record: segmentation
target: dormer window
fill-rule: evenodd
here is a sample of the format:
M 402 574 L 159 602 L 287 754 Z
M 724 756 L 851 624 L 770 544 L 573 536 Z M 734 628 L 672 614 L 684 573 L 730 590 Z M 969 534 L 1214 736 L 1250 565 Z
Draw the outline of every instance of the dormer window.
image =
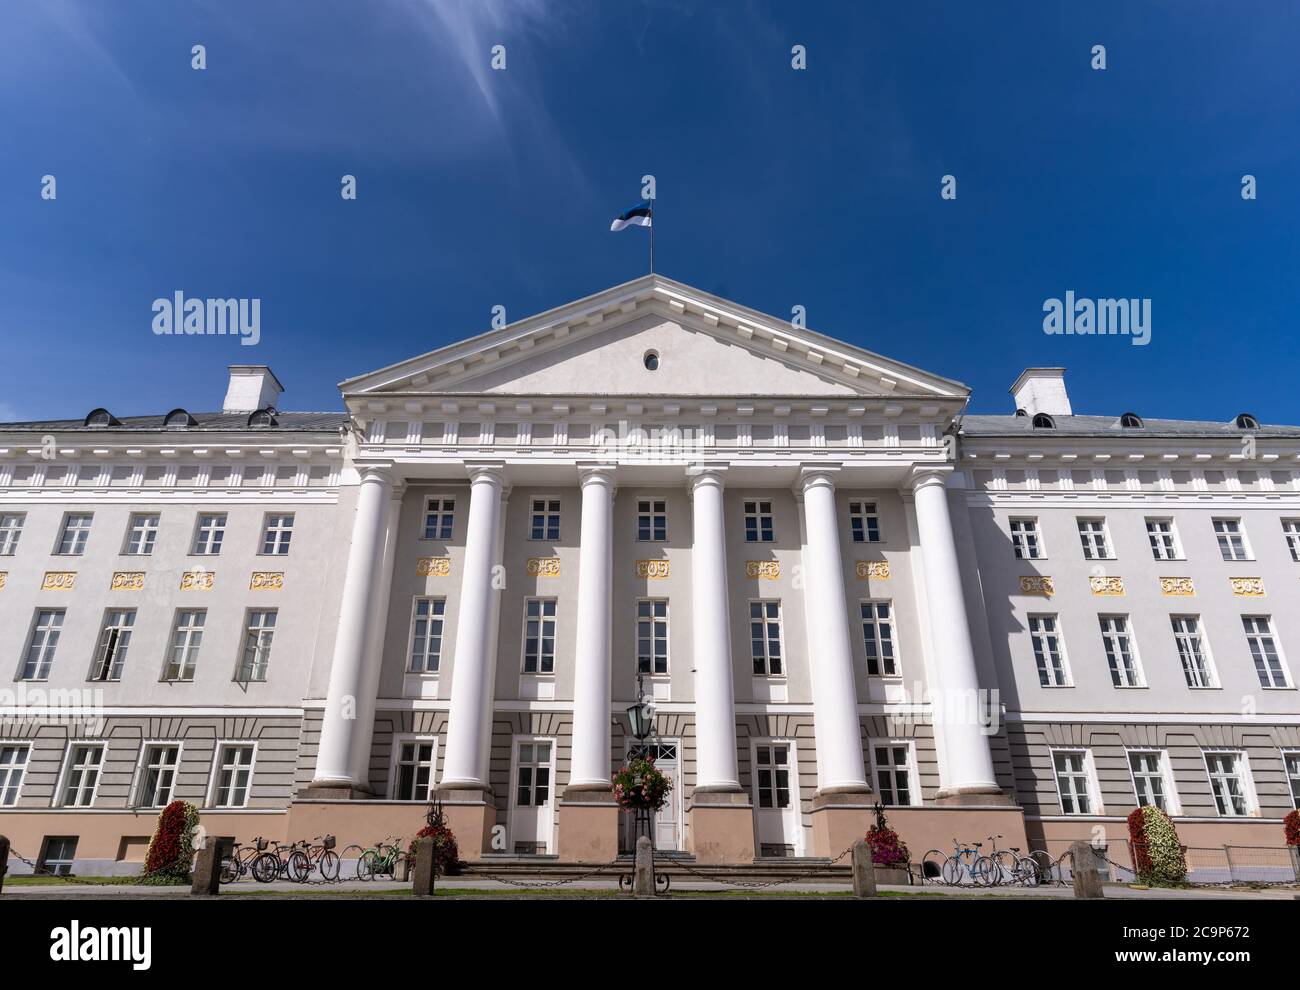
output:
M 254 411 L 249 415 L 247 423 L 248 427 L 272 427 L 277 425 L 276 410 L 272 407 L 268 407 Z
M 185 409 L 177 408 L 167 414 L 164 419 L 164 427 L 171 429 L 184 429 L 198 424 L 197 422 Z
M 1035 414 L 1032 420 L 1032 427 L 1035 429 L 1051 429 L 1055 428 L 1055 423 L 1051 416 L 1043 413 Z
M 1144 423 L 1140 417 L 1133 413 L 1129 412 L 1124 414 L 1120 419 L 1120 427 L 1126 429 L 1140 429 L 1144 427 Z
M 1243 413 L 1236 417 L 1235 424 L 1238 429 L 1249 430 L 1259 429 L 1260 424 L 1257 418 L 1251 414 Z
M 122 425 L 107 409 L 102 408 L 98 408 L 89 413 L 84 420 L 84 425 L 88 427 L 102 428 Z

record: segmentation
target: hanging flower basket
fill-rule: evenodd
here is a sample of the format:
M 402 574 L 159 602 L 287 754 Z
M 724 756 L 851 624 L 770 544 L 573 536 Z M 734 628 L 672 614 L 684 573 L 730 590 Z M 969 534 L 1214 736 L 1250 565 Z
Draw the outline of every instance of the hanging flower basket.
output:
M 638 757 L 629 761 L 613 778 L 613 789 L 615 797 L 620 807 L 630 810 L 646 809 L 659 812 L 667 802 L 672 782 L 654 767 L 653 760 L 647 757 Z

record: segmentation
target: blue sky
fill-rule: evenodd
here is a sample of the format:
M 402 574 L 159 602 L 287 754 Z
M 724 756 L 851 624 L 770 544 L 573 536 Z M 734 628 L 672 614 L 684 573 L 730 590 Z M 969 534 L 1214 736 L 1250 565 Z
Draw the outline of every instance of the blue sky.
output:
M 1006 390 L 1024 365 L 1066 365 L 1075 411 L 1225 420 L 1246 409 L 1268 422 L 1300 423 L 1295 387 L 1300 181 L 1300 6 L 1279 2 L 812 2 L 545 0 L 11 0 L 0 20 L 0 420 L 79 416 L 98 404 L 124 415 L 218 406 L 228 363 L 270 363 L 287 387 L 284 409 L 340 409 L 336 382 L 485 330 L 496 304 L 514 320 L 644 273 L 645 231 L 608 232 L 611 217 L 637 199 L 642 174 L 657 177 L 656 265 L 665 274 L 778 316 L 804 305 L 810 327 L 971 385 L 974 412 L 1011 411 Z M 253 348 L 226 337 L 157 337 L 150 331 L 152 301 L 181 290 L 194 297 L 260 297 L 263 339 Z M 1043 302 L 1065 294 L 1151 298 L 1152 342 L 1043 334 Z M 340 199 L 341 175 L 358 177 L 357 201 Z M 191 70 L 191 45 L 206 45 L 208 69 Z M 1241 199 L 1242 175 L 1257 176 L 1258 200 Z M 790 68 L 792 45 L 807 46 L 807 70 Z M 957 177 L 957 200 L 940 199 L 942 175 Z M 1090 68 L 1092 45 L 1106 45 L 1107 69 Z M 57 200 L 41 200 L 44 174 L 57 177 Z M 494 44 L 506 45 L 506 70 L 489 67 Z

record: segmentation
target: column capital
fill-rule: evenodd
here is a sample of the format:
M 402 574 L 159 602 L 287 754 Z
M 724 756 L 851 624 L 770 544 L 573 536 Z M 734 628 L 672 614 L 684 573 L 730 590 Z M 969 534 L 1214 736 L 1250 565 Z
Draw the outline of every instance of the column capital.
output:
M 493 481 L 500 487 L 504 481 L 505 465 L 503 461 L 466 461 L 465 467 L 472 484 L 481 481 Z
M 914 492 L 923 488 L 934 486 L 946 487 L 948 478 L 954 473 L 951 465 L 914 465 L 905 484 L 907 489 Z
M 617 472 L 616 464 L 606 462 L 581 462 L 577 464 L 580 486 L 584 488 L 590 485 L 604 485 L 614 490 Z
M 357 469 L 361 483 L 376 482 L 391 486 L 395 483 L 395 477 L 393 466 L 390 462 L 389 464 L 371 464 L 359 465 Z
M 714 487 L 720 490 L 725 489 L 725 477 L 729 466 L 724 462 L 696 462 L 688 465 L 686 469 L 688 491 L 693 495 L 698 488 L 703 485 Z
M 836 476 L 842 469 L 840 464 L 801 464 L 795 489 L 798 493 L 802 494 L 815 487 L 827 487 L 833 491 L 835 487 Z

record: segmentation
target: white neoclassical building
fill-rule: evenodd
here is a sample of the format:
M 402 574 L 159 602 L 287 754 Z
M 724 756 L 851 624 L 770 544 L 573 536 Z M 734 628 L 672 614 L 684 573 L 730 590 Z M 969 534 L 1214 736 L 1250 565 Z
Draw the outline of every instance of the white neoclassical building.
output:
M 1300 580 L 1300 428 L 1260 426 L 1246 415 L 1219 424 L 1072 414 L 1060 368 L 1022 373 L 1006 416 L 966 416 L 966 387 L 653 275 L 341 384 L 346 413 L 285 413 L 278 379 L 264 366 L 233 366 L 223 409 L 0 425 L 0 652 L 14 672 L 0 681 L 0 829 L 25 856 L 91 873 L 137 870 L 159 807 L 175 797 L 194 801 L 210 834 L 299 838 L 333 832 L 343 844 L 413 834 L 436 792 L 468 857 L 552 855 L 568 861 L 606 862 L 626 846 L 630 826 L 611 798 L 610 777 L 632 752 L 648 752 L 676 785 L 656 824 L 657 844 L 708 862 L 837 855 L 866 830 L 879 801 L 914 852 L 998 834 L 1003 845 L 1059 847 L 1100 827 L 1119 840 L 1132 807 L 1157 802 L 1173 814 L 1187 845 L 1281 845 L 1281 817 L 1300 800 L 1300 711 L 1288 657 L 1300 657 L 1300 634 L 1289 608 Z M 639 683 L 656 707 L 656 734 L 640 743 L 627 730 Z

